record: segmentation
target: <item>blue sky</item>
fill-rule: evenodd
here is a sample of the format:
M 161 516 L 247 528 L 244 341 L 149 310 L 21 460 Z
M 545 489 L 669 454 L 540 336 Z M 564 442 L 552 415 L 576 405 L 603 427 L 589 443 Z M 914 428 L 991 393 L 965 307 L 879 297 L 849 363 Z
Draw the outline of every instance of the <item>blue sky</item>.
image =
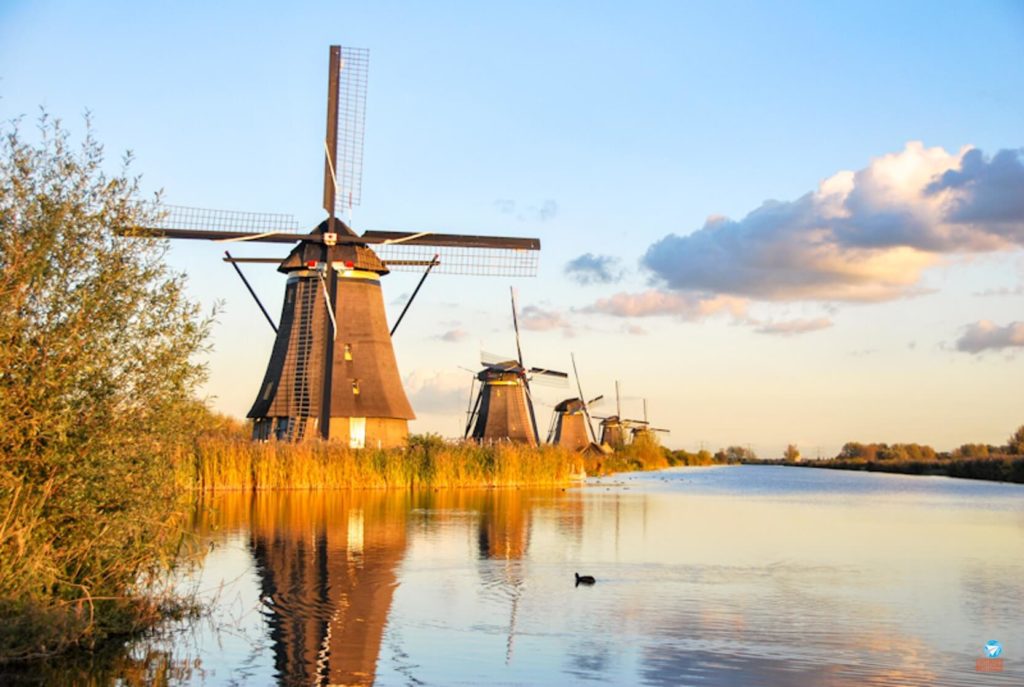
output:
M 131 148 L 147 190 L 164 189 L 168 201 L 190 206 L 289 213 L 309 225 L 319 221 L 326 55 L 331 42 L 371 49 L 362 204 L 354 213 L 357 229 L 399 229 L 540 236 L 544 246 L 536 279 L 431 277 L 395 338 L 398 361 L 419 419 L 412 429 L 458 434 L 470 380 L 480 350 L 511 352 L 508 284 L 519 288 L 527 362 L 566 369 L 574 350 L 587 394 L 612 393 L 613 379 L 622 379 L 627 414 L 638 414 L 643 397 L 672 447 L 744 443 L 772 456 L 794 441 L 807 453 L 833 454 L 845 440 L 926 442 L 947 449 L 968 441 L 1000 443 L 1024 418 L 1019 392 L 1024 375 L 1024 253 L 1013 198 L 1024 139 L 1024 3 L 952 3 L 392 3 L 302 3 L 286 10 L 272 4 L 9 2 L 0 4 L 0 118 L 34 114 L 41 105 L 76 129 L 87 107 L 112 159 Z M 171 253 L 175 266 L 189 273 L 196 298 L 226 304 L 214 337 L 208 390 L 218 408 L 240 416 L 247 411 L 269 354 L 272 333 L 214 246 L 178 242 Z M 996 198 L 1009 208 L 998 223 L 957 223 L 943 207 Z M 967 186 L 924 191 L 931 179 L 962 169 L 965 145 L 982 150 L 980 173 Z M 248 273 L 273 313 L 279 309 L 283 282 L 272 269 L 253 266 Z M 412 275 L 390 275 L 383 284 L 392 319 L 416 281 Z M 565 266 L 588 252 L 607 272 L 566 273 Z M 830 225 L 835 197 L 854 215 Z M 538 400 L 550 405 L 571 392 L 544 388 Z M 1010 150 L 1006 175 L 992 161 L 1000 150 Z M 769 212 L 753 213 L 768 199 L 782 201 Z M 831 233 L 823 243 L 814 228 L 823 222 Z

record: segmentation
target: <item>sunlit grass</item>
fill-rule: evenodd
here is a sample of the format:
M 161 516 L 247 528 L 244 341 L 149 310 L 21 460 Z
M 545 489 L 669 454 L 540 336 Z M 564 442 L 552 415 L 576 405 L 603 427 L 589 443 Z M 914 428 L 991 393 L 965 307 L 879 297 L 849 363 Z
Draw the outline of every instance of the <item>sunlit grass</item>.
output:
M 206 490 L 221 490 L 391 488 L 552 485 L 569 482 L 584 469 L 581 455 L 557 447 L 545 446 L 535 448 L 509 443 L 482 445 L 469 442 L 449 443 L 435 437 L 413 437 L 407 448 L 385 450 L 367 449 L 353 450 L 336 443 L 312 441 L 295 444 L 274 441 L 260 443 L 236 436 L 215 435 L 197 439 L 193 455 L 179 455 L 177 469 L 180 484 Z

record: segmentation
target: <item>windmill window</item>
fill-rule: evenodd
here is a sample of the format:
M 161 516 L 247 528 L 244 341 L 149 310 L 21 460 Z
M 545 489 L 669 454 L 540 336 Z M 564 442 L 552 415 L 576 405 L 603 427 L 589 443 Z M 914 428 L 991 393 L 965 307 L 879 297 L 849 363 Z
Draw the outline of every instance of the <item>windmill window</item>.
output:
M 352 391 L 354 396 L 358 396 L 360 392 L 359 379 L 352 379 Z
M 273 382 L 268 382 L 265 388 L 262 396 L 263 400 L 269 400 L 273 387 Z
M 344 360 L 348 361 L 352 361 L 352 348 L 350 343 L 346 343 L 344 346 Z

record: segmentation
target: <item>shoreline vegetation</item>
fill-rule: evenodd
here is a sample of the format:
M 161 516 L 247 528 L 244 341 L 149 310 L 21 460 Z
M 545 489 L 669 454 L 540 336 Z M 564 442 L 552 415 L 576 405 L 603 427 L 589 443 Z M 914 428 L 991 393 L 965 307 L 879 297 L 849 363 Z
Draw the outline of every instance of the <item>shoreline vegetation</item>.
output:
M 177 447 L 172 462 L 179 489 L 202 492 L 279 489 L 292 490 L 454 488 L 564 486 L 588 477 L 638 470 L 654 470 L 679 465 L 707 465 L 719 462 L 708 452 L 693 454 L 665 449 L 653 438 L 640 434 L 634 442 L 610 454 L 594 452 L 577 453 L 552 445 L 531 446 L 501 442 L 483 445 L 468 441 L 448 441 L 435 434 L 411 435 L 405 449 L 350 449 L 340 444 L 315 440 L 296 444 L 273 441 L 256 443 L 249 438 L 248 426 L 232 418 L 216 417 L 216 428 L 195 438 L 194 443 Z
M 759 460 L 749 455 L 742 462 L 750 464 L 771 464 L 800 467 L 948 477 L 1024 484 L 1024 424 L 1008 437 L 1006 445 L 964 444 L 950 452 L 938 452 L 928 445 L 847 442 L 835 458 L 825 459 L 801 460 L 800 452 L 794 444 L 788 447 L 783 458 L 775 460 Z

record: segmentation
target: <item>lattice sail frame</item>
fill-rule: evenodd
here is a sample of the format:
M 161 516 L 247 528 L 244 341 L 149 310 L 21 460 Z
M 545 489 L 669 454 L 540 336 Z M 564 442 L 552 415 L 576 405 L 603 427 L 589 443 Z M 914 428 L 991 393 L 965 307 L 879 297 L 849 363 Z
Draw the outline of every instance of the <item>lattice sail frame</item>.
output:
M 421 272 L 434 256 L 438 255 L 438 262 L 431 273 L 476 276 L 530 277 L 537 275 L 539 251 L 507 248 L 492 248 L 437 246 L 391 243 L 387 244 L 374 244 L 370 246 L 387 265 L 390 270 L 404 272 Z
M 338 68 L 337 135 L 336 167 L 335 172 L 336 189 L 334 215 L 341 217 L 361 203 L 361 192 L 367 87 L 368 81 L 369 49 L 340 46 L 341 57 Z
M 223 210 L 161 204 L 154 208 L 153 213 L 159 217 L 153 223 L 154 228 L 165 229 L 208 230 L 230 232 L 251 232 L 257 234 L 274 232 L 287 233 L 299 233 L 299 225 L 294 216 L 286 214 Z
M 537 274 L 540 250 L 454 246 L 440 246 L 400 243 L 370 243 L 370 247 L 387 265 L 391 271 L 421 273 L 436 255 L 438 260 L 431 273 L 473 276 L 531 277 Z M 151 225 L 156 229 L 171 229 L 218 232 L 249 232 L 252 237 L 223 240 L 246 241 L 277 233 L 293 235 L 304 233 L 293 215 L 285 214 L 223 210 L 163 204 L 155 207 L 151 213 L 159 217 Z

